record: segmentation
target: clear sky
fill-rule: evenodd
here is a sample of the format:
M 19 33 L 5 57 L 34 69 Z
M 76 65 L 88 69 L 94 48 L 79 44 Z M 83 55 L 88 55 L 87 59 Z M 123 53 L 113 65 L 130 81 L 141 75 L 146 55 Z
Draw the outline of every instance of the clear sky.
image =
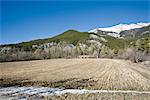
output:
M 131 23 L 146 22 L 150 22 L 150 1 L 148 0 L 126 0 L 128 1 L 122 0 L 118 0 L 112 1 L 114 0 L 100 1 L 85 1 L 87 0 L 81 1 L 47 1 L 42 1 L 38 0 L 38 1 L 34 0 L 34 1 L 30 0 L 26 1 L 10 1 L 12 0 L 7 1 L 3 0 L 4 1 L 0 1 L 0 10 L 1 14 L 0 19 L 1 23 L 0 28 L 1 26 L 0 37 L 0 44 L 17 43 L 19 42 L 32 40 L 42 38 L 46 38 L 54 36 L 63 32 L 70 29 L 74 29 L 80 31 L 88 31 L 94 28 L 101 27 L 106 27 L 121 23 L 127 23 L 127 24 Z

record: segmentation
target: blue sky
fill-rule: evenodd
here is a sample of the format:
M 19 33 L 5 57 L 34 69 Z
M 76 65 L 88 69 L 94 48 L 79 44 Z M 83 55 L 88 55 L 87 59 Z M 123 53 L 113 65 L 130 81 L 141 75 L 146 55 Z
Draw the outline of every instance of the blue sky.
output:
M 27 1 L 14 1 L 8 0 L 10 1 L 1 1 L 1 20 L 0 43 L 1 44 L 17 43 L 19 42 L 32 40 L 42 38 L 46 38 L 54 36 L 63 32 L 70 29 L 74 29 L 80 31 L 88 31 L 94 28 L 101 27 L 106 27 L 121 23 L 131 23 L 146 22 L 150 22 L 150 1 L 148 0 L 142 0 L 144 1 L 138 0 L 133 0 L 121 1 L 117 0 L 115 1 L 111 0 L 103 1 L 65 1 L 34 1 L 29 0 Z

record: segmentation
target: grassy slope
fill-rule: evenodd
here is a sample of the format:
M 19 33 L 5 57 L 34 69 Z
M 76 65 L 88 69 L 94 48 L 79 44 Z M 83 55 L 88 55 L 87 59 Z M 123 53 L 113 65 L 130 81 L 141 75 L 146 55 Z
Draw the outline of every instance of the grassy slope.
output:
M 48 41 L 56 41 L 57 42 L 62 41 L 66 41 L 73 44 L 77 44 L 77 42 L 84 42 L 89 39 L 89 33 L 85 32 L 80 32 L 73 30 L 69 30 L 65 32 L 64 33 L 49 39 Z
M 120 49 L 126 47 L 130 44 L 131 41 L 133 41 L 133 39 L 123 39 L 115 38 L 110 36 L 106 36 L 105 38 L 109 41 L 105 44 L 108 46 L 112 48 L 115 48 Z
M 89 33 L 87 32 L 80 32 L 73 30 L 69 30 L 61 34 L 51 38 L 42 39 L 32 40 L 34 41 L 23 42 L 16 44 L 2 45 L 5 46 L 10 46 L 14 47 L 12 46 L 19 47 L 26 47 L 24 48 L 29 47 L 30 47 L 35 44 L 38 45 L 45 44 L 43 43 L 54 42 L 52 41 L 56 42 L 65 41 L 71 43 L 75 45 L 78 43 L 76 42 L 86 42 L 84 41 L 89 39 Z
M 108 41 L 106 42 L 100 41 L 109 47 L 112 48 L 121 49 L 128 46 L 130 43 L 131 42 L 136 40 L 132 38 L 133 39 L 125 39 L 117 38 L 107 35 L 106 35 L 101 32 L 97 33 L 99 34 L 95 34 L 106 39 Z

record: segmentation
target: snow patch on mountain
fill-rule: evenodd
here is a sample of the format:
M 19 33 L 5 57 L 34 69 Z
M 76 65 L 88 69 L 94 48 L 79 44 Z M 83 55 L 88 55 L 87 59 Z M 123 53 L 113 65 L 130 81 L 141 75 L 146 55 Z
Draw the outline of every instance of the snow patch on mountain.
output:
M 150 24 L 150 23 L 139 23 L 135 24 L 119 24 L 111 27 L 103 28 L 97 28 L 90 31 L 88 32 L 90 33 L 94 32 L 92 33 L 96 33 L 99 31 L 97 30 L 106 31 L 115 32 L 119 34 L 119 33 L 123 31 L 137 28 L 141 28 L 147 26 L 149 26 Z
M 115 33 L 108 33 L 107 35 L 114 37 L 118 37 L 119 39 L 120 35 L 121 34 Z
M 99 28 L 95 28 L 97 29 L 90 30 L 89 33 L 98 33 Z

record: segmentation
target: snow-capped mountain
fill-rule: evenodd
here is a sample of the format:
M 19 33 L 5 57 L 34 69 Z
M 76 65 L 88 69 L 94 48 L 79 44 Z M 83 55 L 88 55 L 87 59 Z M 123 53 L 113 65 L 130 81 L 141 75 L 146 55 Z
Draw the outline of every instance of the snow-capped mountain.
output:
M 89 33 L 93 33 L 91 32 L 96 33 L 100 30 L 101 31 L 114 32 L 119 34 L 119 33 L 123 31 L 137 28 L 141 28 L 147 26 L 149 26 L 150 25 L 150 21 L 149 23 L 144 23 L 130 24 L 119 24 L 111 27 L 103 28 L 97 28 L 90 31 L 89 32 Z

